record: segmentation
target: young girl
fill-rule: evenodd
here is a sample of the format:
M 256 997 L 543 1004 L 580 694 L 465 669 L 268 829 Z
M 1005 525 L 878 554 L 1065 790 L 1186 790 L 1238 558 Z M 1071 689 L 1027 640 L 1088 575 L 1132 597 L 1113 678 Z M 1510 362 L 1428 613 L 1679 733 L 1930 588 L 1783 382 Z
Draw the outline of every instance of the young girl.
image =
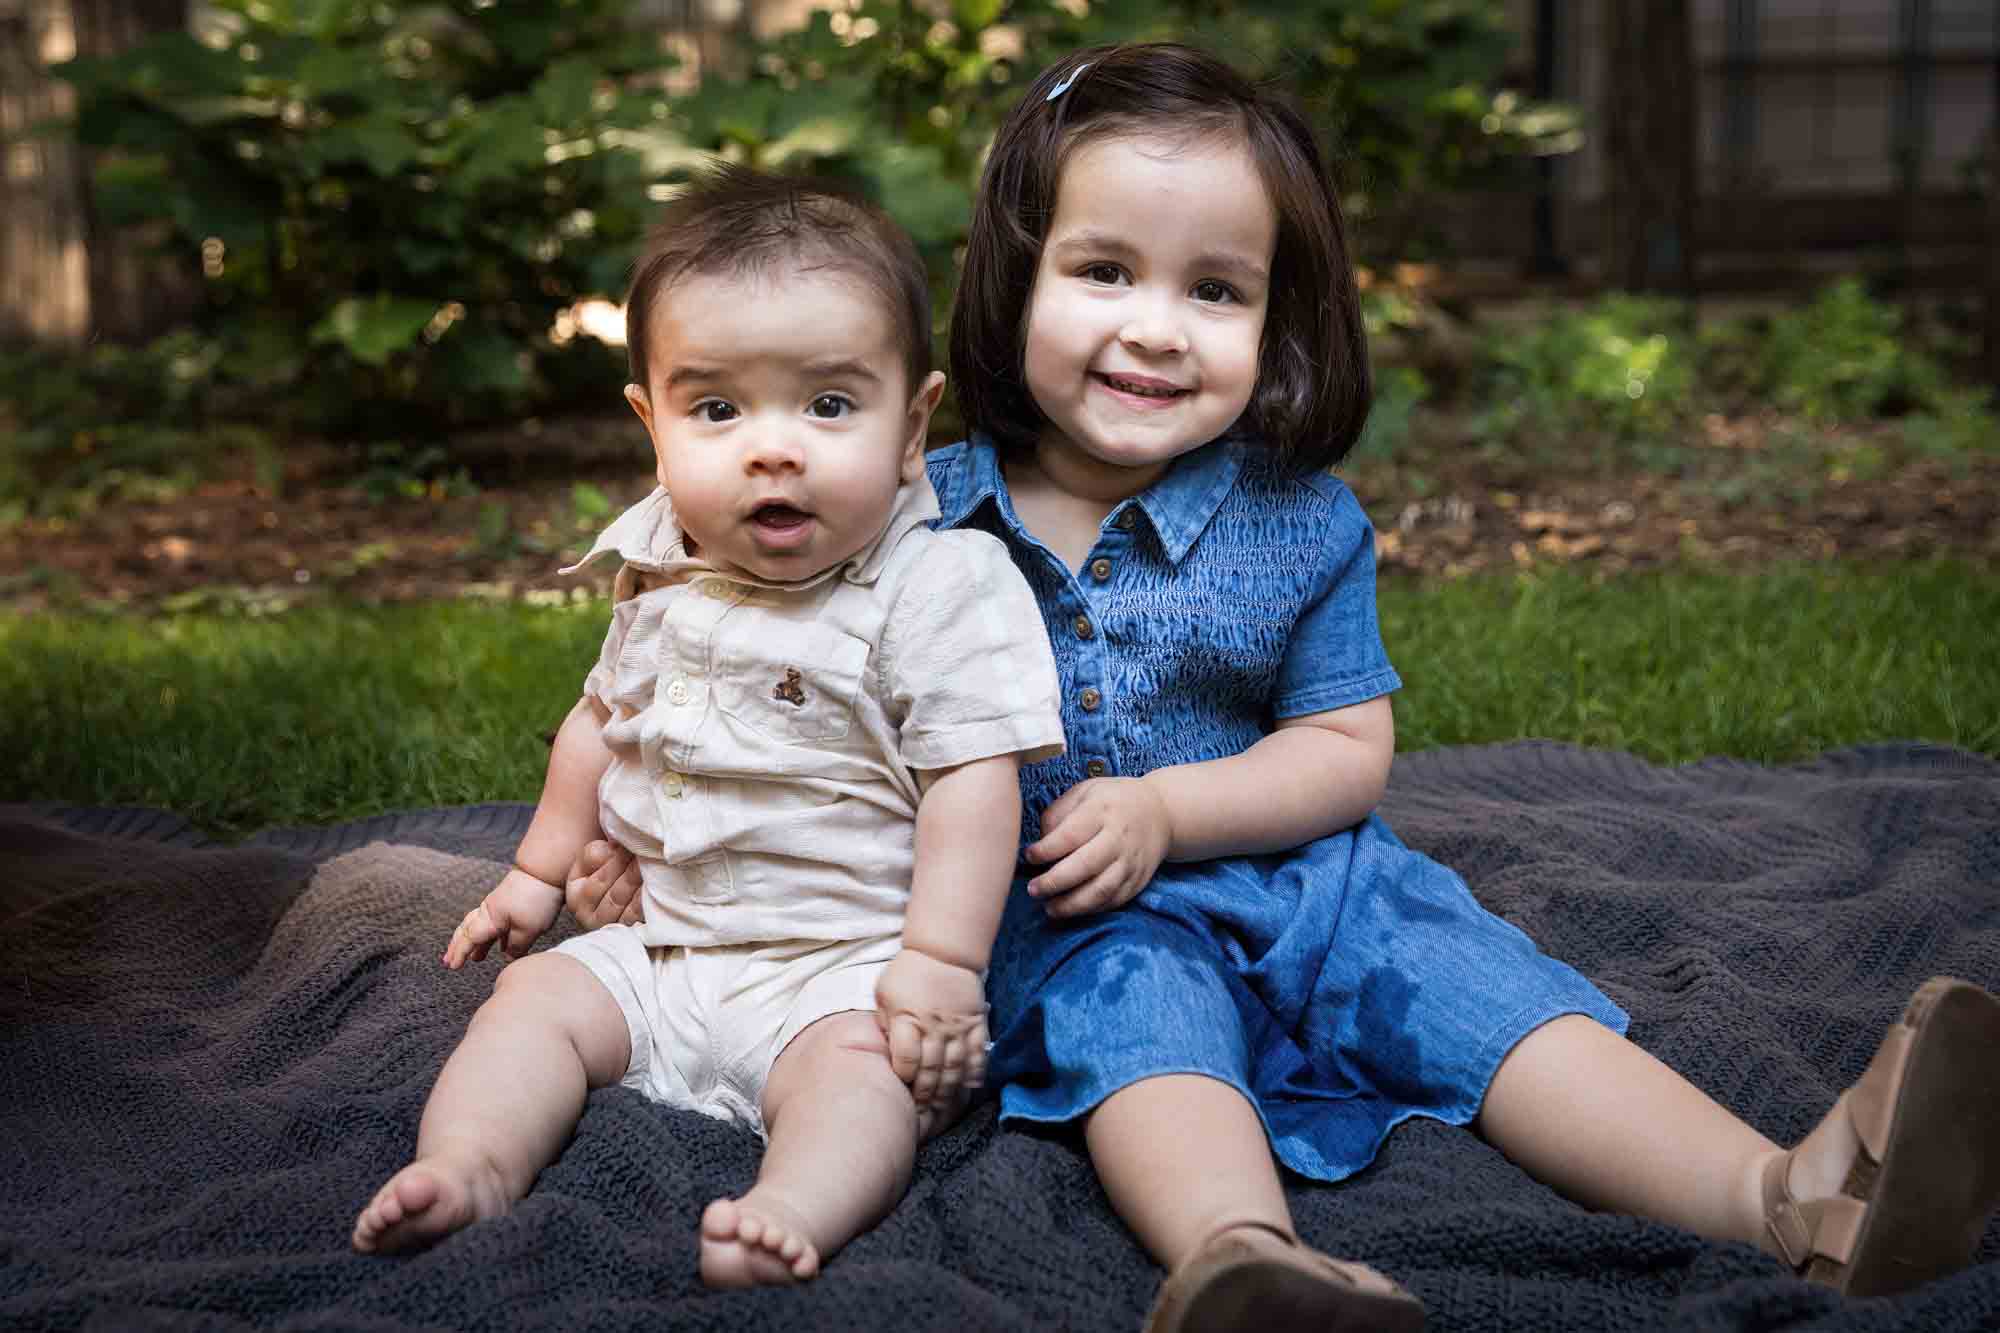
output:
M 1376 630 L 1373 535 L 1360 504 L 1327 470 L 1353 443 L 1370 401 L 1362 326 L 1337 198 L 1306 123 L 1223 65 L 1183 46 L 1082 50 L 1044 73 L 997 133 L 976 206 L 951 337 L 951 369 L 973 438 L 929 457 L 944 523 L 1000 536 L 1036 592 L 1061 670 L 1067 754 L 1023 769 L 1025 858 L 1037 871 L 1012 893 L 987 980 L 1004 1117 L 1082 1123 L 1089 1154 L 1113 1205 L 1168 1274 L 1149 1328 L 1420 1327 L 1418 1302 L 1380 1274 L 1300 1247 L 1273 1159 L 1303 1176 L 1334 1182 L 1367 1166 L 1392 1126 L 1415 1114 L 1473 1126 L 1514 1161 L 1575 1200 L 1762 1246 L 1813 1278 L 1861 1295 L 1907 1287 L 1967 1262 L 2000 1187 L 2000 1003 L 1974 985 L 1941 979 L 1921 989 L 1863 1077 L 1800 1145 L 1786 1153 L 1622 1036 L 1627 1017 L 1589 982 L 1478 905 L 1455 873 L 1402 846 L 1374 812 L 1392 762 L 1394 673 Z
M 998 132 L 976 206 L 952 332 L 951 369 L 973 438 L 929 456 L 944 523 L 998 535 L 1034 588 L 1060 667 L 1067 754 L 1022 769 L 1025 858 L 1035 870 L 1011 892 L 987 979 L 1003 1118 L 1083 1124 L 1085 1144 L 1113 1205 L 1168 1274 L 1148 1328 L 1418 1328 L 1422 1306 L 1381 1273 L 1306 1250 L 1294 1232 L 1277 1166 L 1330 1182 L 1365 1168 L 1394 1124 L 1413 1115 L 1470 1124 L 1518 1164 L 1576 1200 L 1762 1246 L 1811 1278 L 1859 1295 L 1905 1288 L 1966 1263 L 2000 1188 L 2000 1004 L 1978 987 L 1944 978 L 1921 988 L 1859 1082 L 1787 1153 L 1623 1037 L 1627 1017 L 1589 982 L 1478 905 L 1456 874 L 1401 845 L 1375 813 L 1393 757 L 1392 670 L 1376 629 L 1372 532 L 1360 504 L 1327 470 L 1353 443 L 1370 401 L 1363 335 L 1339 205 L 1307 125 L 1223 65 L 1183 46 L 1083 50 L 1044 73 Z M 586 923 L 616 919 L 630 893 L 615 859 L 570 884 L 569 904 Z

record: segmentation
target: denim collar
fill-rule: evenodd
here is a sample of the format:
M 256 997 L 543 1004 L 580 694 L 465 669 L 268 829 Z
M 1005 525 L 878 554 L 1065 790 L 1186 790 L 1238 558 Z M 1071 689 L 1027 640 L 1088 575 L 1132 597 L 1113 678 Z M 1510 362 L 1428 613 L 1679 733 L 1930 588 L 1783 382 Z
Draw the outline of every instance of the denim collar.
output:
M 1137 506 L 1151 524 L 1170 563 L 1179 564 L 1215 514 L 1241 471 L 1243 445 L 1232 435 L 1226 435 L 1176 459 L 1167 473 L 1131 500 L 1121 503 Z M 943 527 L 960 527 L 981 504 L 992 500 L 1008 527 L 1018 533 L 1025 531 L 1011 505 L 995 445 L 988 436 L 976 432 L 964 447 L 963 466 L 951 470 L 939 498 Z

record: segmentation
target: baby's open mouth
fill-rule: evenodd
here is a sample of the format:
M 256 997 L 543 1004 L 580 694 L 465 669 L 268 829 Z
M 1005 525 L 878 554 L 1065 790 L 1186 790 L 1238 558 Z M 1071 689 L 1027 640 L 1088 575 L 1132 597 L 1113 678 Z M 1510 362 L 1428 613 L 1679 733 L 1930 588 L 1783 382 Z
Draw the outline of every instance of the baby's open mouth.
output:
M 761 526 L 780 529 L 797 527 L 812 518 L 809 512 L 779 501 L 758 505 L 751 513 L 752 521 Z
M 1098 377 L 1110 387 L 1119 392 L 1142 397 L 1165 400 L 1184 395 L 1188 390 L 1161 382 L 1133 380 L 1119 375 L 1103 374 Z

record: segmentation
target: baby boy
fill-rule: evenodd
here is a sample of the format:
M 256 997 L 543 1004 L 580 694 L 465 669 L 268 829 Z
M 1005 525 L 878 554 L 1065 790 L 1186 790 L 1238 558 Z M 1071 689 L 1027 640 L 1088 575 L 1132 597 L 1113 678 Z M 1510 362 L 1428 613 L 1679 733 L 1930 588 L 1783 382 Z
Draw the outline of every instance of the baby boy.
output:
M 700 1273 L 715 1287 L 801 1280 L 895 1204 L 908 1184 L 918 1139 L 944 1126 L 983 1076 L 986 1032 L 982 977 L 1013 871 L 1019 820 L 1018 765 L 1062 750 L 1055 668 L 1031 593 L 998 541 L 975 531 L 937 532 L 922 448 L 944 381 L 931 367 L 925 270 L 908 238 L 875 209 L 826 187 L 724 168 L 675 200 L 638 263 L 628 303 L 629 400 L 652 438 L 659 488 L 612 524 L 586 557 L 619 556 L 611 628 L 577 703 L 558 732 L 541 798 L 509 872 L 452 934 L 445 965 L 527 951 L 563 907 L 562 876 L 601 829 L 639 862 L 644 906 L 637 923 L 608 926 L 508 964 L 440 1074 L 421 1119 L 415 1154 L 358 1215 L 352 1241 L 360 1251 L 407 1250 L 508 1208 L 564 1149 L 591 1089 L 620 1082 L 664 1103 L 747 1124 L 768 1144 L 754 1188 L 710 1203 L 700 1221 Z

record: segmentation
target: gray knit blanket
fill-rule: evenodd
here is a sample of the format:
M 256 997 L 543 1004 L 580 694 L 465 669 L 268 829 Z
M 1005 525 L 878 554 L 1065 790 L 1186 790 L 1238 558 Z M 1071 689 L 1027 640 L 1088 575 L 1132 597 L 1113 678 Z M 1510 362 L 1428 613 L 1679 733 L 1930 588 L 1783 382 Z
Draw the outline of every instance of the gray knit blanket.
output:
M 335 827 L 272 830 L 234 846 L 214 845 L 171 816 L 119 809 L 0 806 L 0 1328 L 572 1329 L 576 1328 L 1135 1330 L 1161 1277 L 1108 1207 L 1073 1136 L 1001 1129 L 987 1106 L 922 1151 L 908 1198 L 801 1288 L 711 1294 L 696 1279 L 696 1219 L 707 1200 L 748 1187 L 759 1156 L 750 1133 L 614 1089 L 593 1094 L 573 1142 L 515 1210 L 412 1257 L 359 1257 L 347 1245 L 354 1213 L 409 1153 L 429 1085 L 495 976 L 492 965 L 447 974 L 437 960 L 450 926 L 494 882 L 525 824 L 527 807 L 506 805 L 402 813 Z M 1779 769 L 1722 761 L 1664 769 L 1618 754 L 1531 743 L 1400 757 L 1385 813 L 1407 842 L 1459 868 L 1484 902 L 1595 979 L 1633 1015 L 1632 1036 L 1774 1139 L 1796 1140 L 1862 1069 L 1909 991 L 1936 972 L 2000 986 L 2000 763 L 1933 746 L 1870 746 Z M 1988 1226 L 1972 1268 L 1893 1300 L 1849 1302 L 1792 1278 L 1750 1247 L 1705 1241 L 1662 1224 L 1588 1212 L 1535 1183 L 1468 1131 L 1415 1121 L 1397 1130 L 1374 1166 L 1346 1184 L 1291 1186 L 1298 1226 L 1314 1245 L 1385 1268 L 1425 1300 L 1433 1329 L 2000 1329 L 2000 1226 Z

